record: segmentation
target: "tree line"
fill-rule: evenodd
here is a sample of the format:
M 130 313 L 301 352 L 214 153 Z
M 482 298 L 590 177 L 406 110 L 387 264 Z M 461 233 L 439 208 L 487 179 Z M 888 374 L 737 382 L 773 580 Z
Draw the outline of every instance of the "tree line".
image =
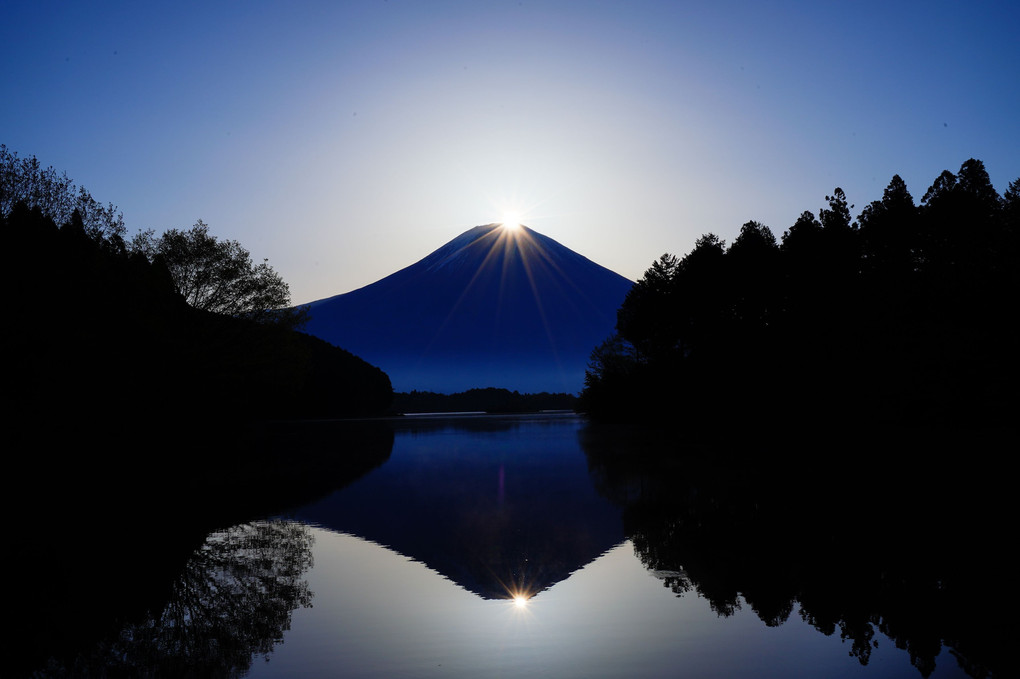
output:
M 683 258 L 667 253 L 653 263 L 628 294 L 618 312 L 616 333 L 593 351 L 581 400 L 582 408 L 598 419 L 673 418 L 714 427 L 742 422 L 759 427 L 793 423 L 1002 422 L 1015 410 L 1018 336 L 1013 319 L 1020 277 L 1020 179 L 1012 181 L 1003 197 L 996 192 L 981 160 L 970 159 L 956 172 L 941 173 L 917 204 L 899 175 L 893 177 L 880 200 L 872 201 L 853 221 L 847 195 L 837 187 L 817 215 L 807 210 L 777 239 L 768 226 L 749 220 L 729 246 L 715 234 L 704 234 Z
M 453 394 L 443 394 L 427 391 L 398 392 L 394 396 L 392 411 L 399 414 L 414 413 L 468 412 L 503 413 L 531 413 L 554 410 L 574 410 L 577 404 L 577 397 L 571 394 L 542 392 L 531 394 L 490 387 L 473 389 Z
M 112 204 L 102 205 L 65 176 L 31 158 L 20 158 L 0 144 L 0 224 L 13 256 L 4 274 L 9 277 L 11 325 L 7 333 L 17 414 L 31 418 L 72 419 L 110 433 L 140 422 L 231 422 L 283 417 L 328 417 L 384 412 L 393 396 L 386 373 L 345 351 L 299 332 L 304 311 L 290 307 L 288 286 L 266 261 L 256 264 L 239 242 L 217 239 L 200 220 L 191 230 L 145 231 L 128 240 L 122 216 Z M 131 430 L 153 433 L 142 425 Z

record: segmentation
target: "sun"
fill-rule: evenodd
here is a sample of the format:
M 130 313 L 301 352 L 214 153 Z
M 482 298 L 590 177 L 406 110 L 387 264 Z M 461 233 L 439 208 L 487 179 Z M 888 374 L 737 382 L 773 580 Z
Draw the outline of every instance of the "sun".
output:
M 521 217 L 519 213 L 511 211 L 503 212 L 503 217 L 501 223 L 504 228 L 513 231 L 515 231 L 521 228 Z

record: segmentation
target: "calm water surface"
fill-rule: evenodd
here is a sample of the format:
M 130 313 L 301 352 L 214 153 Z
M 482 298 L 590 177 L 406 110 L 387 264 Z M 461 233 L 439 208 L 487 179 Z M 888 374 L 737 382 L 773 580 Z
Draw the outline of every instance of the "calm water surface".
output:
M 839 636 L 824 636 L 799 618 L 797 610 L 785 625 L 769 628 L 748 609 L 723 618 L 695 593 L 677 598 L 634 555 L 633 545 L 627 540 L 519 608 L 511 602 L 481 599 L 418 562 L 357 537 L 313 529 L 315 564 L 307 578 L 314 595 L 313 607 L 295 612 L 291 629 L 267 660 L 255 660 L 250 677 L 494 677 L 517 676 L 576 677 L 853 677 L 920 677 L 906 653 L 881 637 L 866 667 L 850 656 Z M 966 676 L 948 651 L 939 656 L 934 677 Z
M 304 575 L 312 605 L 295 608 L 289 628 L 269 654 L 254 661 L 249 677 L 487 677 L 520 676 L 577 677 L 763 677 L 921 677 L 908 652 L 872 627 L 864 664 L 838 626 L 829 631 L 795 601 L 769 624 L 741 595 L 701 595 L 712 583 L 695 583 L 679 563 L 658 570 L 654 546 L 637 548 L 625 532 L 620 496 L 636 498 L 649 480 L 616 479 L 611 490 L 583 447 L 584 422 L 571 418 L 521 418 L 405 423 L 397 430 L 390 460 L 350 486 L 289 515 L 310 537 L 313 564 Z M 967 676 L 949 649 L 940 650 L 925 673 L 933 677 Z
M 28 676 L 475 677 L 918 677 L 1015 676 L 1016 600 L 1007 558 L 1015 516 L 1006 493 L 992 491 L 977 480 L 997 477 L 978 464 L 971 478 L 959 463 L 948 475 L 932 455 L 896 454 L 919 446 L 908 441 L 857 441 L 841 450 L 829 440 L 798 450 L 753 445 L 733 450 L 678 442 L 650 430 L 600 427 L 570 415 L 403 420 L 357 430 L 341 442 L 349 423 L 287 425 L 272 439 L 284 452 L 261 459 L 282 461 L 274 488 L 316 500 L 269 518 L 243 522 L 207 535 L 204 527 L 161 557 L 154 539 L 142 568 L 133 531 L 93 572 L 139 573 L 131 595 L 100 615 L 92 602 L 108 597 L 100 590 L 77 607 L 101 624 L 63 625 L 67 637 L 45 646 L 49 659 Z M 24 636 L 29 642 L 48 642 L 58 621 L 42 610 Z M 89 537 L 90 562 L 104 555 Z M 311 484 L 306 469 L 320 470 Z

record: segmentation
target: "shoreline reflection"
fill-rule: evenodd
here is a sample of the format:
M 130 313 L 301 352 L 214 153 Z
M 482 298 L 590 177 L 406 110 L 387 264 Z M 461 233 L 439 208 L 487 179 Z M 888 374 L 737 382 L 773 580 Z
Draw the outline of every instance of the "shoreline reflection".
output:
M 636 556 L 677 598 L 692 593 L 706 600 L 720 618 L 729 618 L 746 606 L 769 628 L 783 627 L 797 617 L 824 636 L 838 635 L 859 665 L 867 667 L 882 645 L 905 649 L 919 677 L 930 677 L 936 670 L 974 677 L 1004 676 L 1016 661 L 1002 640 L 1004 630 L 1020 631 L 1012 616 L 1018 601 L 1002 587 L 1012 579 L 1007 567 L 1006 517 L 1015 516 L 998 479 L 986 475 L 980 452 L 970 463 L 955 465 L 951 476 L 926 460 L 952 458 L 980 441 L 974 431 L 962 437 L 921 438 L 917 431 L 890 433 L 886 439 L 857 440 L 848 436 L 825 445 L 795 440 L 779 445 L 761 439 L 742 446 L 682 449 L 666 434 L 625 427 L 592 427 L 581 431 L 580 442 L 588 456 L 592 477 L 602 493 L 622 509 L 626 536 L 633 541 Z M 881 466 L 852 465 L 865 449 Z M 911 453 L 924 450 L 924 463 Z
M 381 456 L 351 472 L 318 474 L 315 488 L 341 487 L 279 520 L 247 522 L 211 534 L 197 549 L 165 550 L 177 579 L 149 583 L 148 614 L 122 617 L 119 632 L 91 648 L 54 656 L 33 676 L 126 675 L 291 677 L 304 675 L 466 677 L 535 674 L 596 677 L 653 677 L 679 673 L 735 677 L 840 676 L 1005 677 L 1013 664 L 1016 598 L 1008 584 L 1008 481 L 980 473 L 980 463 L 955 465 L 951 476 L 937 465 L 917 466 L 880 451 L 913 449 L 902 439 L 782 448 L 758 442 L 750 448 L 688 447 L 648 430 L 595 427 L 576 417 L 475 419 L 460 423 L 393 423 Z M 346 460 L 321 430 L 314 459 L 321 470 L 342 470 L 358 460 Z M 881 461 L 881 468 L 847 464 L 864 449 Z M 936 457 L 968 441 L 923 444 Z M 111 557 L 111 569 L 135 562 Z
M 350 677 L 481 677 L 512 676 L 658 677 L 681 673 L 693 676 L 766 677 L 804 676 L 809 661 L 809 676 L 846 676 L 855 672 L 855 664 L 838 635 L 823 636 L 799 617 L 797 607 L 788 624 L 768 628 L 741 600 L 732 617 L 720 618 L 707 600 L 692 592 L 677 601 L 637 558 L 633 542 L 622 542 L 568 577 L 545 590 L 520 609 L 511 599 L 488 600 L 465 590 L 441 574 L 386 547 L 353 536 L 315 528 L 315 566 L 309 574 L 309 584 L 316 593 L 315 607 L 296 611 L 292 630 L 267 662 L 254 665 L 250 676 L 256 679 L 321 675 L 323 668 Z M 874 650 L 871 666 L 880 676 L 916 676 L 906 654 L 889 643 Z M 943 651 L 932 679 L 956 676 L 954 657 Z

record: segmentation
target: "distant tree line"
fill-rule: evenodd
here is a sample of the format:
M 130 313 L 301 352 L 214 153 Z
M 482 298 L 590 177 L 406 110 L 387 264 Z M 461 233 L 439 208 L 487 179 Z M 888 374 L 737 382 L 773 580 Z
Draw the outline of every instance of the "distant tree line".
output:
M 748 221 L 730 246 L 713 233 L 702 236 L 686 256 L 662 255 L 633 287 L 618 312 L 616 333 L 593 351 L 580 406 L 597 419 L 629 419 L 666 416 L 709 426 L 767 426 L 800 422 L 1005 422 L 1015 414 L 1019 339 L 1015 319 L 1020 270 L 1020 180 L 1013 181 L 1003 197 L 996 192 L 981 161 L 970 159 L 955 173 L 943 171 L 917 205 L 900 176 L 893 176 L 881 199 L 868 204 L 854 221 L 846 195 L 837 187 L 817 216 L 806 210 L 778 241 L 767 225 Z
M 287 286 L 267 264 L 252 265 L 249 254 L 238 243 L 213 238 L 201 222 L 188 232 L 172 230 L 160 237 L 146 231 L 128 243 L 120 213 L 111 205 L 103 207 L 53 168 L 41 169 L 36 158 L 19 158 L 0 144 L 0 222 L 11 256 L 5 271 L 10 291 L 8 335 L 9 387 L 16 396 L 15 415 L 56 421 L 50 432 L 83 427 L 113 435 L 123 430 L 144 431 L 158 439 L 161 431 L 132 424 L 170 421 L 186 427 L 196 422 L 232 422 L 284 417 L 329 417 L 384 412 L 393 393 L 386 373 L 345 351 L 294 330 L 302 320 L 300 311 L 290 310 Z
M 537 412 L 545 410 L 575 410 L 578 398 L 574 395 L 563 393 L 547 393 L 525 394 L 500 388 L 479 388 L 453 394 L 443 394 L 425 391 L 414 391 L 395 394 L 392 409 L 395 413 L 458 412 L 518 413 Z

